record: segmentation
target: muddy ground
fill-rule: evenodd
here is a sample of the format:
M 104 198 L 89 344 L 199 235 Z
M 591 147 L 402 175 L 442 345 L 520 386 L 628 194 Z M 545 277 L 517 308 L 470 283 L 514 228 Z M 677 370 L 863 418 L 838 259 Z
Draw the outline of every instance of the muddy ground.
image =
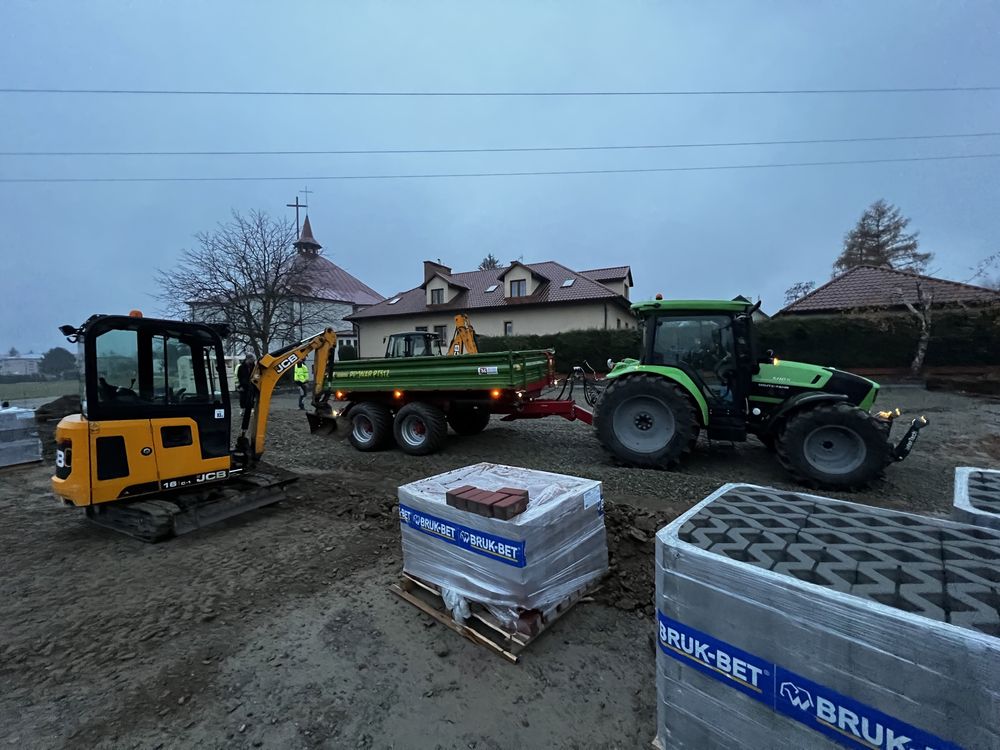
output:
M 440 455 L 416 459 L 397 452 L 358 454 L 340 437 L 310 436 L 292 398 L 276 403 L 268 459 L 302 473 L 288 501 L 158 546 L 145 545 L 86 524 L 77 512 L 62 507 L 48 494 L 48 467 L 38 466 L 0 473 L 0 743 L 19 748 L 344 748 L 635 748 L 647 746 L 654 733 L 652 607 L 652 531 L 726 481 L 791 486 L 769 452 L 755 442 L 735 447 L 704 444 L 680 472 L 635 471 L 610 465 L 586 426 L 553 420 L 493 424 L 477 438 L 452 438 Z M 436 624 L 387 590 L 401 569 L 397 520 L 392 516 L 397 484 L 483 460 L 581 475 L 604 481 L 613 570 L 595 601 L 578 604 L 526 652 L 520 665 L 512 665 Z M 887 388 L 880 400 L 931 419 L 910 461 L 890 468 L 885 482 L 849 500 L 932 513 L 947 513 L 955 465 L 1000 466 L 1000 403 L 914 388 Z

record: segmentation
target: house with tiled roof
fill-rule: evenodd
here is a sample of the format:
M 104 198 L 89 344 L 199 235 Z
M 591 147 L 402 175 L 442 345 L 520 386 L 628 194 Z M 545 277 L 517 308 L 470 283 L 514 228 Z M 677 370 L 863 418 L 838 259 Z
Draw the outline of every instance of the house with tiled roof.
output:
M 1000 303 L 1000 292 L 973 285 L 881 267 L 869 266 L 856 266 L 835 277 L 830 281 L 796 300 L 780 311 L 777 315 L 823 315 L 876 310 L 892 311 L 905 309 L 905 302 L 915 304 L 918 298 L 917 287 L 921 286 L 925 294 L 930 296 L 935 307 L 973 307 Z
M 359 329 L 360 356 L 375 357 L 384 355 L 384 340 L 389 334 L 410 331 L 434 331 L 446 345 L 454 332 L 454 316 L 459 313 L 468 314 L 478 334 L 489 336 L 556 333 L 574 329 L 635 327 L 636 321 L 630 310 L 629 293 L 633 283 L 629 266 L 576 271 L 554 261 L 534 263 L 512 262 L 507 268 L 458 272 L 438 262 L 423 261 L 423 281 L 420 285 L 356 312 L 347 318 Z

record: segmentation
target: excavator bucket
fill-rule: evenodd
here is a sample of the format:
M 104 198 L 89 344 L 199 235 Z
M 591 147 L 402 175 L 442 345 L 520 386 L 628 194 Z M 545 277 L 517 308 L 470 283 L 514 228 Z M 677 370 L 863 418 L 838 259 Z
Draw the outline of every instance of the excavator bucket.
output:
M 337 427 L 336 417 L 312 412 L 307 412 L 306 416 L 309 423 L 311 433 L 331 434 L 336 431 Z

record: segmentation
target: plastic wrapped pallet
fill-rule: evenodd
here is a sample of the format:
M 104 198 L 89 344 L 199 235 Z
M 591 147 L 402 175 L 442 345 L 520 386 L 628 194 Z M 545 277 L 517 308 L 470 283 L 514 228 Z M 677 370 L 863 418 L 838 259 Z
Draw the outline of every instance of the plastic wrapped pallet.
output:
M 510 625 L 525 611 L 538 610 L 544 613 L 561 601 L 604 575 L 609 567 L 600 482 L 570 476 L 494 464 L 481 463 L 404 485 L 398 489 L 404 572 L 441 587 L 453 603 L 460 598 L 486 605 L 493 615 Z M 508 520 L 485 517 L 457 509 L 446 504 L 446 491 L 467 485 L 490 491 L 510 486 L 529 490 L 528 509 Z
M 968 467 L 958 467 L 956 471 L 952 516 L 953 520 L 1000 530 L 1000 471 Z
M 34 410 L 16 407 L 0 408 L 0 467 L 4 467 L 41 460 L 41 445 L 34 420 Z
M 1000 747 L 1000 533 L 977 527 L 814 496 L 748 485 L 726 485 L 656 534 L 658 746 L 669 748 L 865 748 L 869 750 L 946 750 Z

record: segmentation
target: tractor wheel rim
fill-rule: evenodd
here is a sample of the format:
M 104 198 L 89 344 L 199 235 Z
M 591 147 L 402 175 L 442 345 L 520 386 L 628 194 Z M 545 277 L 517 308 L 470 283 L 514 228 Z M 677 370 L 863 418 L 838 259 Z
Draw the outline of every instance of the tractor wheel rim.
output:
M 370 442 L 374 436 L 374 426 L 371 420 L 366 416 L 358 416 L 353 421 L 353 426 L 352 431 L 354 438 L 363 443 Z
M 862 466 L 867 456 L 867 448 L 863 439 L 853 430 L 839 425 L 827 425 L 813 429 L 804 440 L 803 451 L 806 461 L 815 469 L 827 474 L 847 474 Z
M 405 418 L 400 428 L 401 435 L 406 443 L 410 446 L 417 447 L 423 445 L 427 437 L 427 430 L 426 425 L 422 419 L 415 415 L 410 415 Z
M 614 413 L 612 420 L 612 425 L 615 436 L 625 448 L 638 453 L 654 453 L 664 448 L 672 439 L 676 431 L 676 422 L 673 412 L 665 402 L 654 396 L 645 395 L 632 397 L 621 403 Z

